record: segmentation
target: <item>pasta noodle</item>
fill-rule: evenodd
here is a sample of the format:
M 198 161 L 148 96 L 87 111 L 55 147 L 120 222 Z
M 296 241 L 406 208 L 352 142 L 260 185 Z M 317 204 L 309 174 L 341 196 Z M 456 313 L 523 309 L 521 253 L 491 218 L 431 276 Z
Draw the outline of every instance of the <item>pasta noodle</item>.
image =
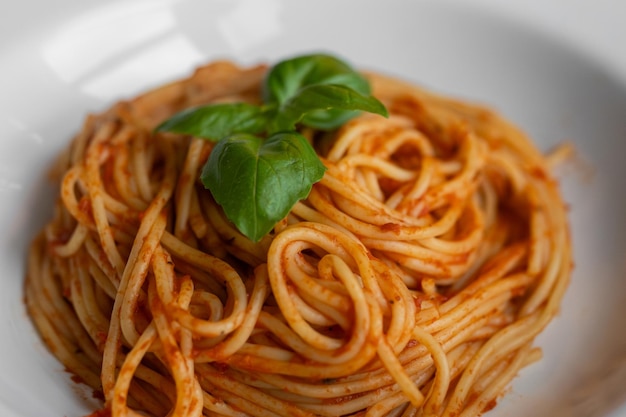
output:
M 550 163 L 518 128 L 486 108 L 436 95 L 404 82 L 368 72 L 374 95 L 389 108 L 390 118 L 362 114 L 334 132 L 302 131 L 314 144 L 328 171 L 306 199 L 298 202 L 273 231 L 256 244 L 241 235 L 196 178 L 214 144 L 194 137 L 152 131 L 158 123 L 182 109 L 201 104 L 230 101 L 258 102 L 265 65 L 243 68 L 221 60 L 198 69 L 192 76 L 114 105 L 104 113 L 87 117 L 83 127 L 59 161 L 60 191 L 54 217 L 35 239 L 29 253 L 26 289 L 27 308 L 45 343 L 64 366 L 104 396 L 105 406 L 97 415 L 212 416 L 477 416 L 491 409 L 519 370 L 542 357 L 532 342 L 556 314 L 569 279 L 572 262 L 565 205 L 550 171 Z

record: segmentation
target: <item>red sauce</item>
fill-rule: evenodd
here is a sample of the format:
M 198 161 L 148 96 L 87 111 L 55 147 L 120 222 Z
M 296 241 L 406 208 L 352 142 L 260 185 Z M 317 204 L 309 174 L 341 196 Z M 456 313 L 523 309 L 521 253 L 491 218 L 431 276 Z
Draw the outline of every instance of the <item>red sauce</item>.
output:
M 102 390 L 93 390 L 92 394 L 92 398 L 99 400 L 100 400 L 103 402 L 105 401 L 105 397 L 104 394 Z
M 485 413 L 493 409 L 497 405 L 497 401 L 494 397 L 494 399 L 490 400 L 485 406 L 482 411 Z
M 382 231 L 388 232 L 386 231 L 392 232 L 398 234 L 401 230 L 402 229 L 400 225 L 396 223 L 385 223 L 380 227 Z
M 89 219 L 93 219 L 93 214 L 92 210 L 91 201 L 87 196 L 83 196 L 78 203 L 78 207 L 80 211 L 84 213 Z
M 378 180 L 380 186 L 383 192 L 386 196 L 390 195 L 398 189 L 403 183 L 394 179 L 383 177 Z
M 102 331 L 98 331 L 96 335 L 97 341 L 97 345 L 101 352 L 104 348 L 104 344 L 105 346 L 106 340 L 108 335 L 107 332 Z
M 230 366 L 227 364 L 220 362 L 213 362 L 212 364 L 213 366 L 218 372 L 223 373 L 224 373 L 230 369 Z
M 105 409 L 98 410 L 84 417 L 110 417 L 112 416 L 111 412 L 109 408 L 103 408 Z
M 540 180 L 546 181 L 549 179 L 547 174 L 543 168 L 538 166 L 535 166 L 530 169 L 530 174 L 536 178 Z
M 85 382 L 81 377 L 77 375 L 72 373 L 70 377 L 73 382 L 79 384 L 84 384 Z M 72 372 L 68 370 L 67 372 Z

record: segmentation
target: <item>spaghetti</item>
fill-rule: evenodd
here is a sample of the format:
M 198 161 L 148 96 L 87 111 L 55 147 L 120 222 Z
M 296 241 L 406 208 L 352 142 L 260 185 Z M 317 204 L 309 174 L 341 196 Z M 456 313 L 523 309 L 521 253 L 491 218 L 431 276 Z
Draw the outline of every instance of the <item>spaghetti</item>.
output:
M 29 253 L 26 292 L 27 308 L 49 350 L 70 370 L 105 397 L 105 409 L 114 416 L 163 415 L 280 416 L 478 416 L 492 407 L 519 370 L 542 356 L 532 342 L 556 314 L 569 279 L 572 262 L 565 207 L 550 171 L 551 164 L 521 131 L 489 109 L 442 97 L 380 74 L 367 74 L 375 96 L 388 106 L 390 118 L 364 114 L 332 132 L 302 131 L 313 143 L 327 170 L 323 178 L 262 241 L 255 244 L 239 233 L 196 179 L 214 144 L 197 138 L 152 131 L 158 123 L 180 110 L 200 104 L 227 101 L 258 102 L 265 65 L 242 69 L 229 62 L 216 62 L 197 70 L 192 77 L 162 87 L 88 118 L 58 164 L 62 178 L 54 218 L 35 239 Z

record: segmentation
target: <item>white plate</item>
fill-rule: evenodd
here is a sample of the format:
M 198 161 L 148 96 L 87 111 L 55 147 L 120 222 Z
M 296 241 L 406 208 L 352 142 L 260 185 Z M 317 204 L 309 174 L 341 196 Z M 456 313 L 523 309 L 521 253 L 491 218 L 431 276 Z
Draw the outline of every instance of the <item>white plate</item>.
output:
M 248 63 L 279 58 L 292 53 L 323 49 L 343 55 L 358 66 L 399 75 L 438 91 L 483 102 L 497 108 L 528 131 L 544 150 L 563 140 L 573 140 L 583 161 L 563 169 L 563 189 L 571 209 L 576 268 L 560 315 L 537 340 L 545 352 L 544 360 L 522 371 L 508 394 L 488 416 L 626 416 L 626 221 L 626 163 L 626 86 L 617 78 L 626 79 L 619 65 L 604 67 L 605 63 L 624 63 L 591 50 L 567 46 L 568 39 L 590 39 L 588 45 L 600 44 L 598 37 L 586 37 L 591 23 L 609 40 L 621 31 L 601 24 L 598 12 L 576 33 L 568 31 L 576 25 L 564 18 L 564 34 L 545 24 L 557 22 L 562 16 L 585 17 L 569 9 L 567 1 L 553 3 L 544 10 L 533 0 L 528 8 L 516 1 L 510 9 L 493 1 L 368 1 L 206 0 L 58 1 L 32 0 L 0 4 L 0 317 L 0 415 L 5 417 L 82 416 L 95 406 L 89 392 L 81 389 L 43 347 L 25 313 L 22 291 L 26 245 L 49 215 L 53 191 L 45 179 L 45 168 L 79 126 L 86 112 L 102 110 L 111 102 L 188 73 L 193 66 L 212 58 L 225 57 Z M 626 7 L 603 11 L 610 22 L 621 22 L 613 13 L 625 15 Z M 616 44 L 601 44 L 607 51 L 616 50 Z

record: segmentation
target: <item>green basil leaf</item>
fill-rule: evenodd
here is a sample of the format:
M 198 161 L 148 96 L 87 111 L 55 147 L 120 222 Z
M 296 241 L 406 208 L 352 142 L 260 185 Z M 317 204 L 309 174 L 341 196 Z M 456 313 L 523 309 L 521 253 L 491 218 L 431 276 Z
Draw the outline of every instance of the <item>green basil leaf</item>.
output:
M 308 196 L 313 184 L 323 177 L 325 169 L 314 150 L 303 136 L 295 132 L 276 133 L 265 140 L 249 134 L 235 134 L 218 142 L 212 151 L 209 158 L 202 171 L 201 180 L 206 188 L 210 189 L 217 203 L 220 204 L 229 220 L 233 222 L 241 232 L 253 241 L 257 241 L 273 229 L 275 224 L 286 216 L 297 201 Z
M 337 127 L 345 122 L 346 112 L 351 114 L 347 117 L 354 116 L 354 111 L 366 111 L 384 116 L 388 115 L 387 110 L 383 104 L 373 96 L 365 96 L 348 87 L 337 85 L 316 84 L 301 88 L 298 93 L 280 107 L 275 120 L 273 129 L 277 131 L 294 129 L 295 124 L 301 121 L 308 126 L 321 129 L 328 129 Z M 330 111 L 330 113 L 319 113 Z
M 363 76 L 342 60 L 334 56 L 323 54 L 313 54 L 296 57 L 282 61 L 272 67 L 265 78 L 263 85 L 263 95 L 265 102 L 275 102 L 282 104 L 292 98 L 303 87 L 315 84 L 335 84 L 347 86 L 364 95 L 370 95 L 369 82 Z
M 268 109 L 245 103 L 222 103 L 189 109 L 176 114 L 158 126 L 155 131 L 187 134 L 215 141 L 235 133 L 249 133 L 254 134 L 264 131 L 268 122 Z
M 352 110 L 341 110 L 334 108 L 336 109 L 322 110 L 314 110 L 306 113 L 302 119 L 302 123 L 307 126 L 322 130 L 332 130 L 341 126 L 353 118 L 359 115 L 360 111 Z

